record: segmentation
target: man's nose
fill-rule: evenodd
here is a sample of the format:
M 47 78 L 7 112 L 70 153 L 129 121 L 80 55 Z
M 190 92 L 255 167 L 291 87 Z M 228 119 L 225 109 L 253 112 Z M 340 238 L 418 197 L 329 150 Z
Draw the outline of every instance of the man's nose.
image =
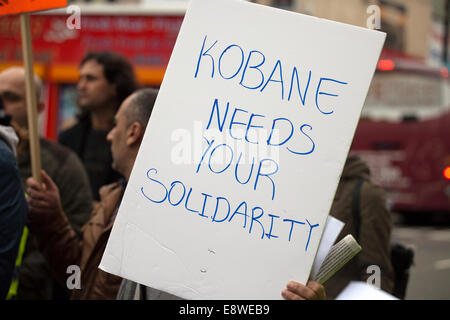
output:
M 106 137 L 106 140 L 109 142 L 113 141 L 112 140 L 112 133 L 114 129 L 111 129 L 108 133 Z
M 86 81 L 84 79 L 80 79 L 77 84 L 77 88 L 78 90 L 82 90 L 84 89 L 86 85 Z

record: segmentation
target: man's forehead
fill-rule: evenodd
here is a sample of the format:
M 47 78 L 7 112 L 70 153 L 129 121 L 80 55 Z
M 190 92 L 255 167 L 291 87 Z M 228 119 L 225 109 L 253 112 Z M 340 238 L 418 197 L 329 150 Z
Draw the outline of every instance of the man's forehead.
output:
M 25 81 L 23 73 L 12 71 L 7 70 L 5 71 L 0 73 L 0 90 L 3 91 L 11 91 L 17 93 L 23 93 L 25 90 Z
M 89 60 L 84 63 L 84 64 L 80 66 L 80 74 L 92 74 L 103 75 L 103 65 L 99 64 L 97 61 L 93 60 Z
M 124 100 L 116 113 L 116 121 L 118 117 L 127 117 L 127 113 L 128 115 L 131 111 L 132 113 L 133 104 L 131 103 L 135 95 L 134 93 L 133 93 Z
M 124 107 L 127 107 L 122 104 L 118 109 L 115 114 L 114 117 L 114 118 L 116 121 L 122 117 L 124 116 Z

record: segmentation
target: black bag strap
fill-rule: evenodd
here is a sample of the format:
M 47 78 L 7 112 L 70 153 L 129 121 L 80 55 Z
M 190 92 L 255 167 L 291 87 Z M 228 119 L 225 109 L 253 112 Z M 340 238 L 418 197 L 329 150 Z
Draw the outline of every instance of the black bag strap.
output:
M 360 231 L 361 220 L 360 211 L 360 196 L 362 185 L 364 182 L 364 178 L 360 178 L 357 182 L 354 189 L 353 194 L 352 207 L 352 211 L 355 229 L 355 235 L 356 241 L 358 241 L 359 243 Z
M 140 292 L 139 292 L 140 294 L 140 298 L 138 299 L 143 300 L 147 300 L 147 295 L 146 286 L 142 285 L 143 284 L 138 284 L 139 286 Z

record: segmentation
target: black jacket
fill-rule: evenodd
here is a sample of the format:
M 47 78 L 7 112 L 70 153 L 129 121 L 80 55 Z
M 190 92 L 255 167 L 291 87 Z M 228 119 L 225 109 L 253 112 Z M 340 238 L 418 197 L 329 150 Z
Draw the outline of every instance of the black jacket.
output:
M 13 153 L 9 145 L 0 134 L 0 300 L 4 300 L 7 295 L 11 281 L 14 272 L 15 262 L 22 233 L 28 214 L 28 207 L 25 198 L 18 167 Z

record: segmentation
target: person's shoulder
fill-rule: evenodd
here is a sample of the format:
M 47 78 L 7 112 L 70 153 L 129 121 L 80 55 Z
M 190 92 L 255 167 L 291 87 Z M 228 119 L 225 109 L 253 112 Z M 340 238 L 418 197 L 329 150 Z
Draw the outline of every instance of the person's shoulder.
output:
M 361 195 L 362 201 L 367 203 L 371 203 L 373 204 L 377 203 L 383 206 L 386 206 L 386 191 L 379 185 L 371 180 L 365 180 L 365 183 L 362 184 Z
M 362 183 L 362 187 L 363 191 L 361 192 L 368 192 L 374 194 L 383 194 L 384 192 L 384 190 L 370 174 L 368 177 L 365 177 L 361 178 L 363 182 Z
M 79 172 L 83 167 L 81 161 L 75 152 L 68 147 L 59 143 L 43 138 L 41 138 L 41 148 L 45 153 L 45 157 L 43 157 L 43 166 L 61 171 L 61 170 L 67 173 L 69 171 L 81 173 Z
M 84 127 L 82 123 L 78 121 L 72 126 L 60 132 L 58 139 L 60 142 L 67 141 L 75 136 L 77 136 L 83 129 L 84 131 Z
M 91 126 L 91 122 L 89 114 L 86 114 L 79 116 L 75 124 L 74 124 L 70 127 L 61 131 L 58 138 L 59 142 L 64 144 L 68 144 L 73 143 L 73 140 L 78 140 L 85 132 L 89 131 Z
M 67 157 L 73 153 L 73 151 L 67 147 L 57 142 L 44 138 L 40 138 L 40 140 L 41 148 L 46 152 L 50 154 L 58 160 L 60 161 L 64 161 Z

